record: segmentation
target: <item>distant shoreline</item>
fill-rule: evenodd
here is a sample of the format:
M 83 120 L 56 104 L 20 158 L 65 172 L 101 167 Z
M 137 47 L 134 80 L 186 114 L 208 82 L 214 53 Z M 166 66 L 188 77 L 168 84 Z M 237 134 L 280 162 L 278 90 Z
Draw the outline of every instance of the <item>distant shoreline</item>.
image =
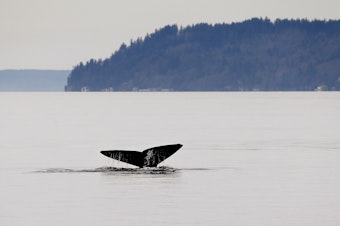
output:
M 0 92 L 63 92 L 65 86 L 67 82 L 67 78 L 71 71 L 69 70 L 54 70 L 32 69 L 7 69 L 5 70 L 0 70 Z

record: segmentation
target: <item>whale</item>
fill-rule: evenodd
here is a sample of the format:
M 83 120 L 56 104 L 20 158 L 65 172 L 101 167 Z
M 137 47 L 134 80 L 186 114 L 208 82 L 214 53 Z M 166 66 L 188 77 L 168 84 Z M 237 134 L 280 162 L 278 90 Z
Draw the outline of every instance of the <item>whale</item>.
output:
M 110 158 L 136 166 L 141 168 L 146 167 L 157 167 L 158 164 L 162 162 L 169 157 L 179 150 L 183 145 L 181 144 L 172 144 L 170 145 L 166 145 L 154 147 L 145 150 L 141 152 L 137 151 L 119 150 L 108 150 L 100 151 L 100 153 Z

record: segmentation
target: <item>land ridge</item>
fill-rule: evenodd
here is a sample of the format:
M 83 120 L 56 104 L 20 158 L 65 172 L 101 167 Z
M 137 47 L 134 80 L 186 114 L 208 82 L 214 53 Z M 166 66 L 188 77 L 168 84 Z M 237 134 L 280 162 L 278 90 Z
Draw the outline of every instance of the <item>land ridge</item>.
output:
M 0 91 L 11 92 L 60 92 L 64 91 L 65 83 L 66 85 L 67 78 L 71 71 L 69 70 L 62 70 L 40 69 L 7 69 L 5 70 L 0 70 Z
M 315 20 L 311 21 L 303 19 L 296 20 L 278 19 L 273 22 L 266 18 L 253 18 L 239 23 L 223 24 L 213 24 L 202 23 L 189 26 L 183 28 L 176 25 L 168 25 L 132 42 L 128 45 L 124 44 L 108 58 L 101 60 L 92 59 L 85 63 L 81 62 L 70 73 L 65 90 L 70 91 L 211 91 L 301 91 L 324 90 L 340 90 L 340 20 Z

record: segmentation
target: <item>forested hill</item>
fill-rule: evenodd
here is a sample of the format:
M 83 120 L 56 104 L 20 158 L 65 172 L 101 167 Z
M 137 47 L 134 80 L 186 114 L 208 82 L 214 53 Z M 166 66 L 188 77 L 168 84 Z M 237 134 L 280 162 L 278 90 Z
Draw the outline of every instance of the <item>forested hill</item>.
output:
M 128 46 L 124 44 L 111 57 L 104 60 L 91 60 L 86 63 L 81 63 L 74 68 L 70 74 L 66 88 L 67 91 L 78 91 L 82 89 L 93 91 L 113 90 L 117 91 L 150 90 L 199 91 L 250 91 L 254 90 L 273 91 L 309 91 L 317 89 L 330 90 L 340 90 L 340 21 L 277 20 L 273 22 L 267 19 L 259 19 L 256 18 L 239 23 L 210 25 L 206 24 L 199 24 L 181 28 L 175 25 L 165 27 L 132 42 Z

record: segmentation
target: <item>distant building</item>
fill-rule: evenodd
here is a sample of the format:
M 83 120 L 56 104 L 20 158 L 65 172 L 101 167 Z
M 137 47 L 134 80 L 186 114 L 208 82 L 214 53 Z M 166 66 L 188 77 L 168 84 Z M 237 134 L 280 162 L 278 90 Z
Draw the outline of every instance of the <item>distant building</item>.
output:
M 325 85 L 321 85 L 317 86 L 318 87 L 314 90 L 317 91 L 327 91 L 328 89 L 329 88 Z
M 112 92 L 115 90 L 111 87 L 103 89 L 100 91 L 105 92 Z
M 89 92 L 90 91 L 88 87 L 85 86 L 81 88 L 81 92 Z

